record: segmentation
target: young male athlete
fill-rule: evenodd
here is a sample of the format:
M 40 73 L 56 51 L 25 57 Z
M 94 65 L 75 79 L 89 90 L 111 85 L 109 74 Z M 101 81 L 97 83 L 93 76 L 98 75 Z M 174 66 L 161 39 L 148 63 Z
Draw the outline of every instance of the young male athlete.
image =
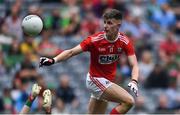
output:
M 137 86 L 138 82 L 139 70 L 137 61 L 136 57 L 131 41 L 123 34 L 119 32 L 119 28 L 122 22 L 122 13 L 115 9 L 109 9 L 103 14 L 104 24 L 104 31 L 97 33 L 93 35 L 89 36 L 78 45 L 76 47 L 64 51 L 55 57 L 51 59 L 46 57 L 40 57 L 40 67 L 45 66 L 49 66 L 55 63 L 63 61 L 68 59 L 71 57 L 86 51 L 90 52 L 90 69 L 87 75 L 86 84 L 91 93 L 91 96 L 89 104 L 88 113 L 91 114 L 101 114 L 105 113 L 107 106 L 107 102 L 110 101 L 118 103 L 119 105 L 112 109 L 111 114 L 122 114 L 128 112 L 133 105 L 134 101 L 133 97 L 125 90 L 121 87 L 113 83 L 115 76 L 118 62 L 121 58 L 120 57 L 123 52 L 126 54 L 129 62 L 132 67 L 132 77 L 130 82 L 127 86 L 138 96 L 138 88 Z
M 30 109 L 32 104 L 36 97 L 40 94 L 41 86 L 40 86 L 37 84 L 33 84 L 32 88 L 31 93 L 28 98 L 25 104 L 20 112 L 20 114 L 29 114 Z M 51 110 L 52 98 L 51 91 L 48 89 L 47 89 L 43 91 L 43 96 L 42 94 L 43 98 L 43 107 L 45 110 L 46 114 L 51 114 Z

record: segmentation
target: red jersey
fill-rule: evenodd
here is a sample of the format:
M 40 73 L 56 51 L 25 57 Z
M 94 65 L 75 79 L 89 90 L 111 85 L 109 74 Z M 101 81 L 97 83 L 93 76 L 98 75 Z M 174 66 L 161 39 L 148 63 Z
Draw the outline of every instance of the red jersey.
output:
M 134 54 L 134 49 L 131 42 L 129 40 L 124 34 L 120 33 L 118 33 L 118 36 L 116 40 L 112 42 L 106 39 L 105 32 L 100 32 L 98 33 L 88 37 L 80 43 L 80 45 L 83 51 L 89 51 L 90 53 L 90 68 L 89 72 L 91 76 L 96 77 L 103 77 L 111 81 L 113 81 L 115 77 L 117 66 L 117 64 L 121 54 L 124 52 L 129 56 Z

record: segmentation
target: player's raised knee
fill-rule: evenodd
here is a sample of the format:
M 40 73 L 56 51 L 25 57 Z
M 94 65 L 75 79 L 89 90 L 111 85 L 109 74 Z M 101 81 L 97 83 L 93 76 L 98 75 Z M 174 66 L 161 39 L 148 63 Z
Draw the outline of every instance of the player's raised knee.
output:
M 135 103 L 135 101 L 133 97 L 132 96 L 128 96 L 130 97 L 125 101 L 127 102 L 125 102 L 127 106 L 131 108 Z

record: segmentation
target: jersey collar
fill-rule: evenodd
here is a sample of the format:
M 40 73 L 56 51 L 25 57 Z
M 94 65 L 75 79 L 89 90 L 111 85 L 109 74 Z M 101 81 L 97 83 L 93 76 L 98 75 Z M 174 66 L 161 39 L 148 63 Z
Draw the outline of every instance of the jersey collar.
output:
M 104 37 L 108 42 L 113 43 L 117 41 L 119 37 L 120 34 L 118 32 L 118 35 L 115 40 L 111 41 L 107 39 L 106 34 L 104 31 Z

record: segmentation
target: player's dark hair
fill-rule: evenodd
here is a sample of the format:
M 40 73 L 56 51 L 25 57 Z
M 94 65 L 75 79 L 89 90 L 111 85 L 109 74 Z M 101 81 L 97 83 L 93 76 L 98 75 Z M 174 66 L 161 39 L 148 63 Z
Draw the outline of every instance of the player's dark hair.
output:
M 113 9 L 108 9 L 108 11 L 107 9 L 103 15 L 103 18 L 106 19 L 111 19 L 122 20 L 123 15 L 122 14 L 119 10 Z

